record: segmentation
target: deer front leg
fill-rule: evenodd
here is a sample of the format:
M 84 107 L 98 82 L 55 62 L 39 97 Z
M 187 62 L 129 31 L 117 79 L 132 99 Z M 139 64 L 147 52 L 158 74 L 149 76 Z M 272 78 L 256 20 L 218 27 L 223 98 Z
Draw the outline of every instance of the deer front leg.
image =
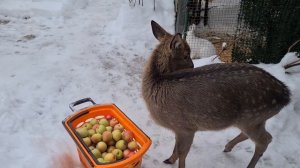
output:
M 171 156 L 167 159 L 164 162 L 164 163 L 171 164 L 175 163 L 178 158 L 179 158 L 179 168 L 185 168 L 185 159 L 190 149 L 191 145 L 193 141 L 194 135 L 195 132 L 191 132 L 187 131 L 185 132 L 179 132 L 175 133 L 176 135 L 176 140 L 173 152 Z

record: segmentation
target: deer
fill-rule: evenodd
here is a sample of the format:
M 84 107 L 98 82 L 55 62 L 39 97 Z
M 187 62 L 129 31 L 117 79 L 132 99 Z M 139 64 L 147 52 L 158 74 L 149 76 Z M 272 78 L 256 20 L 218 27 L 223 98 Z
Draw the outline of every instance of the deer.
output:
M 167 164 L 173 164 L 179 159 L 178 168 L 185 168 L 185 159 L 191 147 L 196 132 L 209 130 L 216 131 L 232 127 L 237 128 L 242 132 L 225 145 L 224 152 L 230 152 L 236 144 L 249 139 L 255 143 L 255 150 L 247 168 L 254 168 L 272 140 L 272 135 L 265 129 L 266 121 L 278 113 L 290 102 L 291 96 L 289 88 L 282 82 L 264 70 L 253 65 L 245 63 L 216 63 L 195 68 L 190 56 L 190 50 L 189 46 L 179 33 L 172 35 L 162 28 L 159 24 L 151 20 L 152 33 L 159 43 L 152 52 L 145 64 L 141 88 L 142 96 L 151 117 L 157 124 L 170 130 L 175 134 L 175 144 L 173 152 L 169 158 L 163 161 Z

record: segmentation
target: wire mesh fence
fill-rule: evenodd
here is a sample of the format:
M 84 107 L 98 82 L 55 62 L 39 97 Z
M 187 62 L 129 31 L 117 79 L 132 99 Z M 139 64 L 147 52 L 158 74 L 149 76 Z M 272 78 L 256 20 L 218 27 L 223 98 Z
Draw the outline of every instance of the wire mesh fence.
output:
M 272 62 L 274 63 L 279 61 L 293 42 L 300 38 L 300 0 L 261 0 L 259 1 L 245 0 L 175 0 L 176 8 L 177 9 L 176 32 L 182 33 L 190 45 L 196 55 L 191 58 L 200 58 L 209 56 L 213 54 L 219 54 L 222 49 L 222 45 L 225 41 L 227 45 L 226 50 L 220 54 L 222 60 L 226 62 L 245 62 L 256 63 L 261 62 L 268 63 Z M 299 51 L 299 46 L 294 48 Z
M 235 44 L 232 55 L 233 61 L 242 62 L 259 63 L 257 62 L 270 63 L 278 63 L 287 51 L 290 45 L 300 38 L 300 0 L 262 0 L 258 1 L 242 0 L 241 3 L 241 7 L 236 35 Z M 293 50 L 300 51 L 300 45 L 296 46 Z

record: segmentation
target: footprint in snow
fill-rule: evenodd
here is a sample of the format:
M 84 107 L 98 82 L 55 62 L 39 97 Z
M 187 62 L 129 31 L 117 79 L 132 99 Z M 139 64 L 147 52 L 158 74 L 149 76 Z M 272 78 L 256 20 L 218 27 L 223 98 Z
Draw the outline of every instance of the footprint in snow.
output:
M 30 35 L 26 35 L 24 36 L 19 40 L 16 42 L 24 42 L 35 39 L 37 37 L 35 35 L 31 34 Z
M 0 19 L 0 25 L 4 25 L 9 23 L 11 21 L 9 20 L 4 20 Z

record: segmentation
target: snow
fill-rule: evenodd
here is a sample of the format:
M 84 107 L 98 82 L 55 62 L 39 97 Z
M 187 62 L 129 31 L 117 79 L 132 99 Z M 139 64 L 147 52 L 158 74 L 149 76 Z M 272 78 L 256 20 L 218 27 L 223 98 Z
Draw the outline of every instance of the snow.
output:
M 174 136 L 172 132 L 155 124 L 149 116 L 140 92 L 141 86 L 141 76 L 145 61 L 157 43 L 151 32 L 150 21 L 155 20 L 170 32 L 174 33 L 174 12 L 173 1 L 156 1 L 156 10 L 153 12 L 153 1 L 144 1 L 144 6 L 138 5 L 130 7 L 127 0 L 34 0 L 1 0 L 0 5 L 0 20 L 9 20 L 5 24 L 0 21 L 0 78 L 0 119 L 2 123 L 0 130 L 0 165 L 5 168 L 54 167 L 63 167 L 71 162 L 59 158 L 69 153 L 73 164 L 68 167 L 80 167 L 75 144 L 62 126 L 61 121 L 72 113 L 68 107 L 69 103 L 85 97 L 91 97 L 96 103 L 114 103 L 146 133 L 154 142 L 143 158 L 143 168 L 149 168 L 158 167 L 162 168 L 177 167 L 178 162 L 174 165 L 165 165 L 162 161 L 170 156 L 174 143 Z M 300 168 L 300 126 L 299 122 L 300 118 L 300 73 L 285 74 L 282 64 L 278 64 L 258 64 L 263 68 L 284 82 L 291 88 L 293 95 L 292 103 L 267 122 L 267 127 L 273 136 L 273 141 L 256 167 L 272 168 L 271 167 Z M 240 132 L 236 129 L 231 128 L 223 131 L 197 132 L 191 149 L 186 161 L 187 167 L 225 167 L 246 167 L 253 154 L 254 146 L 251 141 L 246 141 L 240 144 L 230 153 L 226 154 L 222 152 L 224 145 Z M 198 66 L 221 61 L 210 57 L 194 62 Z M 291 58 L 285 57 L 287 63 Z

